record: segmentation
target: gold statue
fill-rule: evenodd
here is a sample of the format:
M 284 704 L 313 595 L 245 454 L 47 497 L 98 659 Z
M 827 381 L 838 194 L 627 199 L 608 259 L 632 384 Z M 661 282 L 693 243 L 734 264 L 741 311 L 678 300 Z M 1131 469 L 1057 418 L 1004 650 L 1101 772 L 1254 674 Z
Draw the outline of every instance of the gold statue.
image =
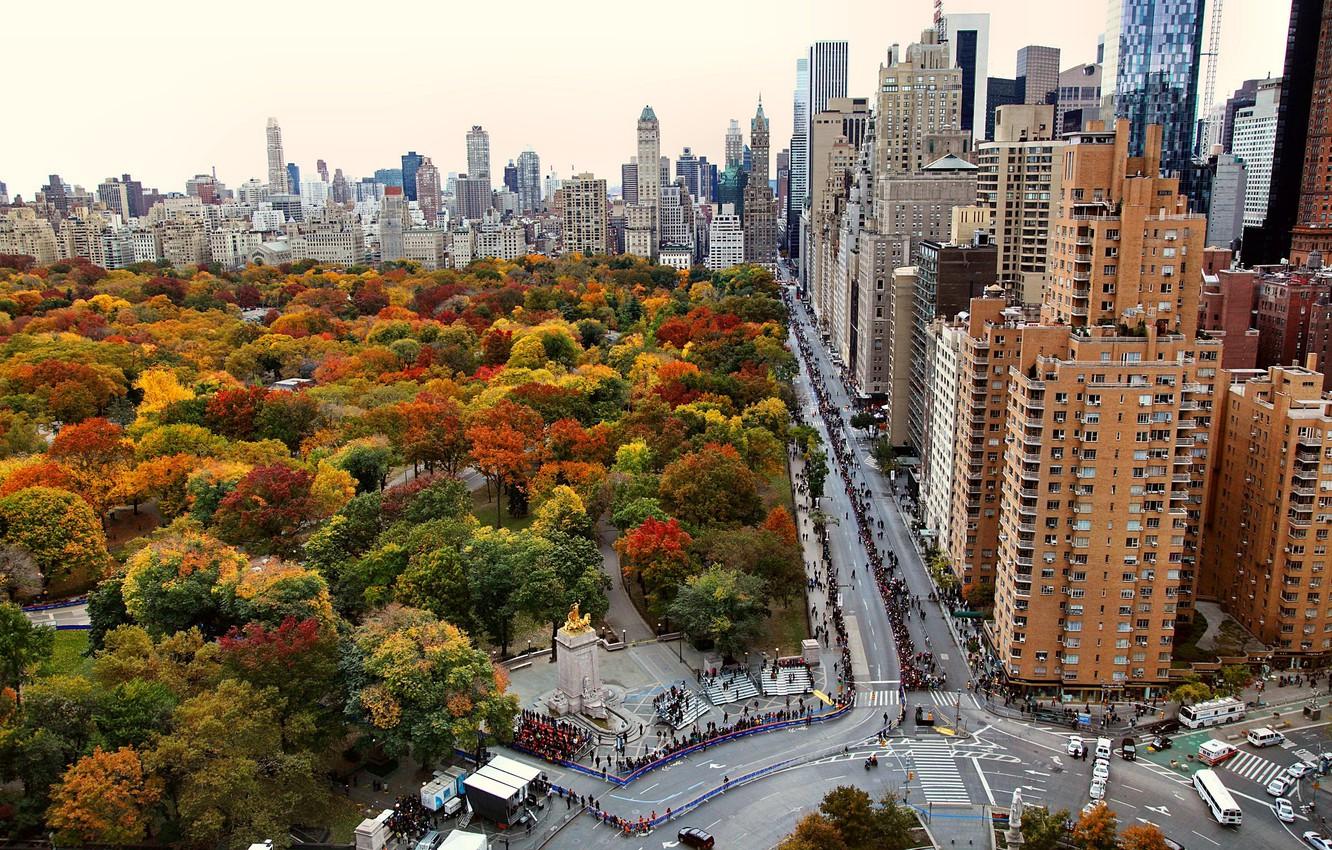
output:
M 590 630 L 591 615 L 586 615 L 580 616 L 579 602 L 575 602 L 572 606 L 562 630 L 570 634 L 578 634 Z

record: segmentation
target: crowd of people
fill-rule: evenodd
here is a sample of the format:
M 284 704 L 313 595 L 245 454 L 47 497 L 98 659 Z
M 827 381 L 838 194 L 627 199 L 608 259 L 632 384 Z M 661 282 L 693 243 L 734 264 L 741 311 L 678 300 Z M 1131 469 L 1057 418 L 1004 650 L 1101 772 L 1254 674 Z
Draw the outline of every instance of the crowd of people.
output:
M 917 650 L 907 622 L 914 616 L 925 618 L 926 610 L 919 597 L 909 593 L 905 580 L 899 575 L 897 555 L 890 551 L 883 555 L 877 542 L 883 539 L 884 523 L 871 517 L 869 503 L 871 492 L 868 484 L 859 483 L 855 470 L 855 458 L 847 440 L 841 408 L 834 404 L 822 381 L 813 379 L 810 383 L 830 443 L 829 450 L 845 487 L 852 509 L 844 519 L 854 519 L 859 538 L 866 553 L 873 576 L 889 617 L 900 667 L 902 687 L 910 689 L 941 687 L 946 684 L 946 674 L 940 669 L 926 638 L 927 647 Z M 805 361 L 813 369 L 816 361 L 810 344 L 798 322 L 794 327 L 795 336 Z M 825 568 L 830 570 L 830 586 L 836 586 L 836 576 L 827 553 L 827 527 L 822 532 L 825 550 Z M 849 651 L 839 665 L 850 674 Z
M 576 761 L 591 743 L 591 734 L 575 724 L 555 719 L 536 711 L 524 709 L 520 714 L 515 732 L 515 743 L 530 752 L 550 761 Z
M 405 842 L 414 843 L 434 827 L 433 814 L 422 805 L 419 795 L 403 795 L 395 801 L 387 823 L 391 838 L 396 842 Z
M 673 685 L 653 698 L 654 709 L 660 720 L 678 729 L 688 724 L 698 713 L 698 695 L 682 684 Z

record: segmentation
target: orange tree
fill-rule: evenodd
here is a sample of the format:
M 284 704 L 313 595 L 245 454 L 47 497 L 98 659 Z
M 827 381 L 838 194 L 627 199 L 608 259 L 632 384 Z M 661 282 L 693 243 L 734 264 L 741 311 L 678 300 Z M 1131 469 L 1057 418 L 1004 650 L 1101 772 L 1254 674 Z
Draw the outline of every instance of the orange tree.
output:
M 492 409 L 475 411 L 466 430 L 466 436 L 471 445 L 474 466 L 496 487 L 497 503 L 497 525 L 501 523 L 499 498 L 501 487 L 510 494 L 510 515 L 520 515 L 526 510 L 527 486 L 539 463 L 543 444 L 543 423 L 541 417 L 529 407 L 502 399 Z
M 657 613 L 663 612 L 680 586 L 689 577 L 691 566 L 688 549 L 693 539 L 674 518 L 663 521 L 649 515 L 639 526 L 630 530 L 616 541 L 615 547 L 624 561 L 625 574 L 634 576 L 650 607 Z
M 153 808 L 162 797 L 162 784 L 157 778 L 146 774 L 137 752 L 129 747 L 107 752 L 99 746 L 68 769 L 53 794 L 47 821 L 58 841 L 78 844 L 91 843 L 119 845 L 141 843 L 148 837 L 153 818 Z

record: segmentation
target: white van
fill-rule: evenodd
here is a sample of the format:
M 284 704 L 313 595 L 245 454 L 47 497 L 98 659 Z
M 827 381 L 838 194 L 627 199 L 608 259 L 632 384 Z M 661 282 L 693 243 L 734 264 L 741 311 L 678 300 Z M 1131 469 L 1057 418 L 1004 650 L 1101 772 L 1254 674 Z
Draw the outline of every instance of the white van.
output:
M 1110 738 L 1101 737 L 1097 739 L 1095 753 L 1095 758 L 1109 760 L 1112 749 L 1112 742 Z
M 1260 727 L 1246 731 L 1246 739 L 1250 745 L 1261 748 L 1280 744 L 1285 741 L 1284 735 L 1268 727 Z

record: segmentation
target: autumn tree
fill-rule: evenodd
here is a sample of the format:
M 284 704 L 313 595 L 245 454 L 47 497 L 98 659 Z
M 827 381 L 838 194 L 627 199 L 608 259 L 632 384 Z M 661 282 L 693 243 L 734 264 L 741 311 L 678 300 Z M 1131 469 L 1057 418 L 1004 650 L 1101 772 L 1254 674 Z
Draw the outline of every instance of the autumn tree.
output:
M 273 464 L 254 468 L 238 482 L 234 490 L 221 500 L 214 516 L 215 527 L 224 539 L 249 546 L 256 551 L 276 551 L 289 547 L 294 533 L 317 516 L 317 507 L 311 495 L 314 476 L 305 471 L 282 464 Z
M 1117 832 L 1118 824 L 1115 813 L 1106 805 L 1100 805 L 1087 810 L 1082 813 L 1072 831 L 1072 837 L 1082 850 L 1117 850 L 1119 843 Z
M 162 788 L 159 780 L 145 772 L 137 751 L 126 747 L 109 752 L 99 747 L 69 768 L 54 791 L 47 819 L 48 826 L 56 831 L 56 840 L 61 842 L 117 845 L 141 843 L 149 836 L 155 806 L 161 798 Z
M 714 565 L 700 574 L 689 577 L 684 587 L 680 588 L 669 608 L 670 613 L 682 630 L 694 637 L 708 638 L 724 653 L 733 657 L 742 654 L 758 635 L 766 609 L 763 603 L 763 585 L 761 580 L 732 569 Z
M 666 609 L 678 588 L 689 575 L 690 565 L 688 550 L 691 538 L 674 518 L 664 521 L 649 516 L 637 527 L 631 530 L 616 541 L 615 548 L 621 556 L 625 573 L 636 578 L 640 588 L 653 610 L 660 612 Z
M 472 447 L 473 465 L 497 488 L 496 525 L 500 525 L 500 506 L 498 499 L 501 487 L 510 493 L 510 515 L 521 515 L 526 512 L 527 485 L 540 459 L 543 423 L 540 416 L 529 407 L 502 399 L 492 409 L 475 412 L 465 434 Z
M 48 455 L 68 468 L 78 484 L 79 492 L 94 507 L 99 520 L 113 504 L 123 475 L 127 472 L 134 455 L 134 448 L 126 438 L 122 427 L 104 419 L 89 419 L 74 425 L 68 425 L 61 429 L 48 450 Z
M 216 636 L 227 628 L 236 585 L 249 563 L 244 554 L 206 535 L 187 530 L 159 538 L 135 553 L 127 563 L 122 593 L 128 613 L 154 635 L 170 634 L 197 626 L 207 635 Z
M 98 577 L 108 562 L 105 537 L 100 523 L 86 501 L 68 491 L 41 487 L 31 487 L 0 499 L 0 542 L 23 549 L 30 554 L 47 582 L 47 589 L 55 594 L 83 588 Z
M 1122 850 L 1170 850 L 1170 846 L 1166 842 L 1165 838 L 1159 827 L 1153 824 L 1143 824 L 1139 823 L 1128 827 L 1120 833 L 1119 839 Z
M 697 451 L 687 454 L 665 468 L 661 477 L 660 492 L 663 505 L 672 515 L 693 526 L 734 523 L 750 523 L 757 519 L 762 506 L 757 489 L 758 481 L 733 446 L 709 444 Z
M 507 692 L 507 677 L 455 627 L 421 610 L 392 606 L 366 621 L 352 636 L 349 682 L 355 683 L 347 704 L 350 712 L 372 729 L 391 754 L 406 754 L 409 750 L 419 764 L 429 765 L 456 747 L 471 751 L 476 748 L 478 729 L 484 725 L 494 735 L 507 736 L 518 708 L 517 698 Z
M 1020 824 L 1020 830 L 1023 837 L 1023 847 L 1029 850 L 1057 850 L 1067 833 L 1066 824 L 1070 816 L 1066 809 L 1053 812 L 1041 807 L 1029 806 L 1023 809 Z
M 436 399 L 423 394 L 414 401 L 401 406 L 400 410 L 404 423 L 399 444 L 403 459 L 417 467 L 423 465 L 430 471 L 438 469 L 451 475 L 458 473 L 467 460 L 469 446 L 460 406 L 451 399 Z
M 293 452 L 298 450 L 302 441 L 316 431 L 322 420 L 322 414 L 318 402 L 306 392 L 273 392 L 264 397 L 263 403 L 255 417 L 255 424 L 258 436 L 263 439 L 273 439 L 282 442 Z
M 256 433 L 258 417 L 270 392 L 264 387 L 241 387 L 220 390 L 208 399 L 205 411 L 205 424 L 216 433 L 233 440 L 252 440 Z
M 823 814 L 815 812 L 806 815 L 798 821 L 792 834 L 785 839 L 777 846 L 777 850 L 851 850 L 837 827 Z

